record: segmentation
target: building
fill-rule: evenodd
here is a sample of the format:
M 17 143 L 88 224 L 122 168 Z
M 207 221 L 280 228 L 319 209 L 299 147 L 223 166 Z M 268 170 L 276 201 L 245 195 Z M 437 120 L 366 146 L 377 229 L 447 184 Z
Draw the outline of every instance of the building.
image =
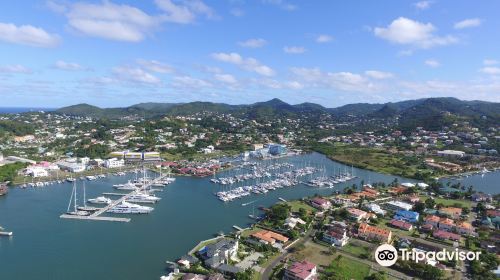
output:
M 336 246 L 341 247 L 347 244 L 349 238 L 347 235 L 347 227 L 340 224 L 334 224 L 326 231 L 324 232 L 323 236 L 323 240 L 328 243 Z
M 433 232 L 433 237 L 434 237 L 438 239 L 446 240 L 459 241 L 460 239 L 460 235 L 445 231 L 441 230 L 437 230 Z
M 287 237 L 272 231 L 265 230 L 261 230 L 261 231 L 256 232 L 251 235 L 254 238 L 260 241 L 261 243 L 268 244 L 272 245 L 278 242 L 279 243 L 285 243 L 290 239 Z
M 284 155 L 287 153 L 287 149 L 285 145 L 274 144 L 270 144 L 268 148 L 269 150 L 269 154 L 276 156 L 279 155 Z
M 435 228 L 437 228 L 440 220 L 440 217 L 439 217 L 435 215 L 429 215 L 425 217 L 425 224 L 428 224 L 434 227 Z
M 415 223 L 418 221 L 419 217 L 419 213 L 417 212 L 402 210 L 398 210 L 400 211 L 397 211 L 393 218 L 397 220 L 401 220 L 406 221 L 411 223 Z
M 25 174 L 30 175 L 35 178 L 40 177 L 45 177 L 49 176 L 49 174 L 47 170 L 41 167 L 36 166 L 32 167 L 28 167 Z
M 437 154 L 438 156 L 447 157 L 461 158 L 465 156 L 466 154 L 466 153 L 462 151 L 450 150 L 444 150 L 442 151 L 438 151 Z
M 395 211 L 402 210 L 410 211 L 413 207 L 412 205 L 404 202 L 398 201 L 390 201 L 384 204 L 387 209 Z
M 299 218 L 294 217 L 290 217 L 285 220 L 285 226 L 291 229 L 294 229 L 297 225 L 298 224 L 305 225 L 306 223 L 306 222 Z
M 198 254 L 207 266 L 214 269 L 225 263 L 227 264 L 230 259 L 236 257 L 239 244 L 238 240 L 235 240 L 224 238 L 215 243 L 206 246 L 199 250 Z
M 410 231 L 413 227 L 414 226 L 410 223 L 402 220 L 394 219 L 392 221 L 391 219 L 390 225 L 394 227 L 408 231 Z
M 264 145 L 262 144 L 252 144 L 252 150 L 255 151 L 259 150 L 264 148 Z
M 317 279 L 317 266 L 314 264 L 305 260 L 304 261 L 298 262 L 293 263 L 293 264 L 285 269 L 285 274 L 284 272 L 283 280 L 313 280 Z
M 347 210 L 349 218 L 351 219 L 359 222 L 360 221 L 367 218 L 367 215 L 368 213 L 362 210 L 355 208 L 348 208 Z
M 116 151 L 111 153 L 110 155 L 117 158 L 122 159 L 128 162 L 139 161 L 159 161 L 161 160 L 160 155 L 160 153 L 156 152 L 132 152 L 127 150 L 125 151 Z
M 104 167 L 109 168 L 116 168 L 123 167 L 125 163 L 126 162 L 122 159 L 118 160 L 117 158 L 112 158 L 104 161 Z
M 312 199 L 311 198 L 310 202 L 312 206 L 320 210 L 326 210 L 330 209 L 332 205 L 330 201 L 326 199 L 318 197 L 316 197 Z
M 386 211 L 382 209 L 379 205 L 374 203 L 369 203 L 371 204 L 366 205 L 367 209 L 372 212 L 373 212 L 378 215 L 384 216 L 386 213 Z
M 74 173 L 77 173 L 85 171 L 86 167 L 86 166 L 80 163 L 64 161 L 62 161 L 57 164 L 60 169 L 63 170 Z
M 456 223 L 456 230 L 459 234 L 466 235 L 474 235 L 474 229 L 470 223 L 463 221 Z
M 375 241 L 383 243 L 389 243 L 392 237 L 392 232 L 389 230 L 369 225 L 366 223 L 362 223 L 359 225 L 358 232 L 358 236 L 370 241 Z
M 462 210 L 461 208 L 453 207 L 444 207 L 440 209 L 439 208 L 439 213 L 445 215 L 454 219 L 459 219 L 462 214 Z

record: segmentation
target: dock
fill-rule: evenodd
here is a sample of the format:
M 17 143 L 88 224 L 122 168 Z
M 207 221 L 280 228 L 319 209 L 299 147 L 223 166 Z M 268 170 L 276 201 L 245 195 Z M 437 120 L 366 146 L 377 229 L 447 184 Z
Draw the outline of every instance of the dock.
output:
M 13 234 L 13 232 L 8 232 L 0 231 L 0 236 L 12 236 Z
M 116 196 L 123 196 L 127 194 L 125 193 L 114 193 L 107 192 L 103 193 L 103 195 Z
M 243 231 L 245 229 L 240 228 L 239 226 L 233 225 L 233 228 L 239 231 Z
M 155 184 L 157 184 L 164 179 L 168 175 L 164 175 L 153 180 L 147 184 L 142 185 L 139 189 L 131 192 L 122 194 L 118 193 L 103 193 L 109 195 L 118 195 L 122 196 L 108 205 L 95 212 L 90 215 L 86 216 L 74 215 L 62 214 L 59 218 L 67 219 L 88 220 L 101 221 L 124 222 L 130 222 L 131 218 L 111 217 L 102 217 L 101 215 L 105 213 L 110 209 L 123 202 L 127 200 L 130 196 L 146 190 Z
M 283 202 L 287 202 L 288 201 L 280 197 L 278 199 Z

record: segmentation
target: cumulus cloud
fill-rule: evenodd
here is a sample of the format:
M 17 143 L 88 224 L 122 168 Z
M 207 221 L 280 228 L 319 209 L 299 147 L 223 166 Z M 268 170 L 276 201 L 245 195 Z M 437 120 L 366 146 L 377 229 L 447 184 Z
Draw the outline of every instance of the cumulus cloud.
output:
M 182 24 L 186 24 L 193 23 L 198 15 L 204 16 L 210 19 L 216 18 L 216 15 L 213 9 L 200 0 L 189 0 L 177 1 L 175 2 L 171 0 L 155 0 L 156 5 L 162 10 L 166 13 L 163 17 L 166 21 Z
M 71 71 L 80 71 L 88 69 L 84 67 L 79 64 L 72 62 L 67 62 L 60 60 L 53 65 L 54 68 L 62 70 Z
M 161 83 L 160 79 L 153 75 L 147 72 L 140 68 L 126 67 L 116 67 L 114 68 L 113 69 L 113 73 L 119 80 L 138 83 L 149 84 L 157 84 Z
M 485 59 L 484 61 L 483 59 L 483 64 L 486 65 L 494 65 L 498 64 L 498 61 L 497 60 L 489 59 Z
M 499 75 L 500 73 L 500 68 L 498 67 L 484 67 L 480 69 L 480 72 L 491 75 Z
M 259 48 L 265 46 L 267 43 L 267 41 L 261 38 L 256 38 L 258 39 L 249 39 L 245 41 L 238 42 L 238 45 L 248 48 Z
M 301 54 L 307 51 L 306 50 L 304 47 L 296 46 L 285 46 L 283 49 L 285 53 L 292 54 Z
M 124 4 L 115 4 L 109 1 L 105 1 L 97 4 L 82 2 L 67 5 L 64 15 L 67 17 L 69 26 L 78 32 L 85 35 L 102 38 L 121 41 L 135 42 L 142 41 L 146 35 L 154 29 L 158 27 L 162 20 L 159 16 L 152 16 L 135 7 Z
M 297 81 L 302 81 L 303 87 L 313 87 L 339 90 L 343 91 L 360 92 L 366 93 L 375 91 L 374 90 L 379 87 L 368 78 L 379 79 L 372 77 L 375 76 L 381 77 L 382 76 L 386 77 L 387 73 L 380 75 L 384 72 L 374 71 L 366 71 L 371 74 L 364 75 L 345 71 L 339 72 L 324 72 L 317 68 L 311 68 L 293 67 L 289 69 Z
M 53 47 L 59 44 L 61 38 L 56 34 L 52 34 L 48 32 L 41 28 L 30 25 L 25 25 L 17 26 L 11 23 L 0 23 L 0 41 L 36 47 Z
M 432 2 L 430 1 L 421 1 L 417 2 L 412 5 L 416 6 L 414 7 L 420 10 L 425 10 L 429 8 Z
M 268 66 L 262 64 L 257 60 L 253 58 L 245 58 L 238 54 L 239 53 L 214 53 L 210 56 L 216 60 L 236 65 L 243 69 L 247 71 L 254 72 L 260 75 L 265 76 L 273 76 L 275 73 L 273 69 Z
M 0 66 L 0 73 L 14 73 L 31 74 L 32 72 L 32 70 L 24 66 L 19 64 L 14 64 L 16 65 L 6 65 Z
M 430 23 L 423 23 L 403 17 L 393 20 L 387 27 L 378 27 L 374 28 L 374 35 L 393 43 L 404 45 L 409 45 L 414 47 L 426 49 L 438 46 L 444 46 L 458 42 L 458 39 L 450 35 L 444 36 L 439 36 L 435 35 L 436 28 Z
M 228 74 L 215 74 L 214 76 L 216 80 L 220 81 L 224 83 L 234 85 L 238 84 L 238 82 L 236 78 L 232 75 Z
M 455 29 L 462 29 L 466 28 L 477 27 L 481 25 L 481 20 L 478 18 L 469 18 L 471 19 L 466 19 L 455 23 L 454 26 Z
M 374 70 L 367 70 L 369 71 L 365 71 L 365 75 L 371 78 L 376 79 L 386 79 L 394 77 L 394 76 L 392 73 L 380 71 Z
M 323 34 L 321 34 L 316 37 L 316 42 L 319 43 L 325 43 L 329 42 L 333 40 L 333 37 L 329 35 Z
M 435 68 L 441 66 L 441 63 L 438 61 L 434 59 L 428 59 L 427 61 L 426 59 L 424 63 L 428 66 Z
M 173 78 L 172 84 L 174 87 L 186 89 L 186 88 L 191 89 L 201 89 L 213 87 L 211 83 L 204 80 L 185 75 L 186 76 L 177 76 Z
M 147 70 L 153 72 L 165 74 L 175 73 L 175 69 L 171 66 L 167 64 L 154 60 L 149 60 L 139 59 L 138 58 L 137 63 Z

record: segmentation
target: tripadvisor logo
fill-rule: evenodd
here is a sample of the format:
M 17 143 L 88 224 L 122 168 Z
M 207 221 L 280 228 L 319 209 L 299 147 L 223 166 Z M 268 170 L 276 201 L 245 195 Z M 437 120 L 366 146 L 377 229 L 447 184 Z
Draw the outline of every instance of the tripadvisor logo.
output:
M 457 248 L 453 251 L 449 251 L 444 249 L 438 252 L 432 251 L 425 251 L 414 249 L 409 250 L 407 249 L 399 249 L 399 254 L 396 248 L 389 244 L 383 244 L 378 247 L 375 252 L 375 259 L 380 266 L 388 267 L 394 265 L 398 259 L 398 255 L 400 255 L 402 261 L 406 261 L 411 260 L 417 263 L 421 262 L 432 261 L 450 261 L 479 260 L 479 256 L 482 252 L 463 251 L 459 251 Z

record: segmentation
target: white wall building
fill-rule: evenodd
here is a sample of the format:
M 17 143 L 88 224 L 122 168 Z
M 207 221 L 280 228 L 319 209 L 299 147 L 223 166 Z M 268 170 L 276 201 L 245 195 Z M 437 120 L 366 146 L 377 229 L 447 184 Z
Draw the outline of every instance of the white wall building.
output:
M 104 167 L 109 168 L 116 168 L 123 167 L 125 162 L 123 161 L 125 160 L 121 159 L 119 160 L 115 158 L 111 158 L 104 161 Z

